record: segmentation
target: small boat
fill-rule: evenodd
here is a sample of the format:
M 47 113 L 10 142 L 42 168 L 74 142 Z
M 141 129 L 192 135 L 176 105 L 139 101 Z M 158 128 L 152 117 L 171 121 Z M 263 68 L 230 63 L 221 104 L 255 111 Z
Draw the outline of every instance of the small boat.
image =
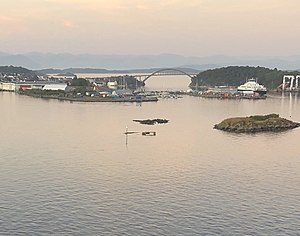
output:
M 267 92 L 267 88 L 262 85 L 258 84 L 257 79 L 252 78 L 252 79 L 247 80 L 247 82 L 241 85 L 237 88 L 237 91 L 243 93 L 258 93 L 260 95 L 265 95 Z
M 141 135 L 146 136 L 156 136 L 156 132 L 154 131 L 145 131 L 141 133 L 143 134 Z

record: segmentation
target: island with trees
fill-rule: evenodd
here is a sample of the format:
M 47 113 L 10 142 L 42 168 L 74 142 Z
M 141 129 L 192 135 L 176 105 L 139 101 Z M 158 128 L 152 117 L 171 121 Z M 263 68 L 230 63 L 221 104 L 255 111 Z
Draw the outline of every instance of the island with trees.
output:
M 289 72 L 291 71 L 285 71 L 279 70 L 275 68 L 271 69 L 263 67 L 237 66 L 230 66 L 226 67 L 208 70 L 201 72 L 196 76 L 192 80 L 190 86 L 192 88 L 210 86 L 234 86 L 236 87 L 244 83 L 248 79 L 254 78 L 258 80 L 259 83 L 264 85 L 270 90 L 276 89 L 282 82 L 283 76 L 287 74 L 292 75 L 296 75 L 300 73 L 297 71 Z
M 229 132 L 244 133 L 250 133 L 265 132 L 269 131 L 274 132 L 283 131 L 296 128 L 300 126 L 300 123 L 294 122 L 288 119 L 282 118 L 277 114 L 271 114 L 267 115 L 258 115 L 246 117 L 242 117 L 230 118 L 224 120 L 220 123 L 215 125 L 214 128 L 220 130 Z

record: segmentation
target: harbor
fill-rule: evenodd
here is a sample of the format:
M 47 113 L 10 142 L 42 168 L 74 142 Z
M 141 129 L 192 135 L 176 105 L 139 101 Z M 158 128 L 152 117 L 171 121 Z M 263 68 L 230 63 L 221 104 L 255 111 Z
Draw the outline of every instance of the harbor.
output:
M 0 236 L 200 236 L 300 236 L 300 49 L 299 44 L 300 0 L 243 1 L 239 0 L 72 0 L 3 0 L 1 4 L 0 23 L 1 34 L 0 61 Z
M 118 215 L 118 219 L 128 225 L 134 224 L 138 215 L 138 224 L 147 227 L 149 234 L 164 226 L 160 219 L 154 225 L 146 216 L 155 216 L 158 220 L 163 216 L 175 225 L 180 221 L 183 234 L 189 231 L 191 222 L 195 225 L 195 230 L 201 234 L 202 229 L 213 222 L 228 230 L 241 225 L 244 232 L 251 233 L 256 223 L 253 219 L 275 221 L 274 215 L 284 213 L 280 220 L 285 221 L 285 214 L 292 215 L 288 222 L 296 222 L 296 215 L 289 211 L 287 206 L 297 207 L 298 185 L 296 173 L 291 166 L 298 168 L 296 142 L 299 138 L 299 128 L 288 130 L 285 123 L 278 127 L 278 123 L 271 125 L 256 126 L 258 122 L 244 124 L 245 120 L 241 120 L 228 126 L 228 120 L 213 129 L 219 122 L 230 117 L 245 117 L 276 113 L 295 122 L 299 121 L 298 93 L 267 92 L 263 97 L 256 93 L 237 91 L 239 86 L 207 86 L 197 90 L 189 87 L 190 78 L 186 76 L 163 77 L 148 80 L 145 88 L 138 91 L 131 91 L 122 87 L 104 91 L 103 85 L 93 90 L 89 85 L 80 87 L 61 83 L 31 90 L 27 84 L 21 92 L 0 92 L 1 114 L 2 123 L 0 135 L 2 152 L 1 175 L 3 189 L 2 202 L 12 206 L 3 210 L 3 217 L 19 222 L 32 219 L 30 212 L 38 212 L 39 218 L 51 216 L 47 229 L 57 233 L 56 225 L 64 229 L 63 233 L 84 231 L 93 234 L 104 232 L 118 234 L 119 230 L 110 230 L 111 223 L 95 224 L 91 229 L 91 222 L 103 222 L 103 218 L 112 219 L 111 213 Z M 229 226 L 216 218 L 215 213 L 224 209 L 229 216 L 242 213 L 242 217 L 237 217 Z M 22 230 L 34 234 L 38 231 L 32 229 L 32 225 L 23 224 Z M 90 217 L 78 224 L 78 217 L 86 218 L 86 209 L 90 209 Z M 288 193 L 291 198 L 289 204 L 282 204 L 282 199 Z M 267 215 L 252 212 L 253 208 L 271 212 Z M 0 230 L 14 232 L 9 224 L 5 224 Z M 52 220 L 58 218 L 65 218 L 70 225 Z M 270 189 L 278 202 L 265 192 L 266 188 Z M 294 154 L 285 152 L 291 147 L 296 148 Z M 129 235 L 139 235 L 140 231 L 132 230 Z M 248 179 L 263 179 L 254 184 Z M 250 205 L 244 204 L 249 198 L 254 199 Z M 242 154 L 237 147 L 248 150 Z M 155 100 L 147 102 L 140 101 L 148 98 Z M 233 196 L 236 192 L 240 193 L 237 200 Z M 21 207 L 27 209 L 22 213 L 18 212 Z M 31 199 L 25 203 L 19 199 Z M 190 216 L 194 220 L 182 220 Z M 286 181 L 291 181 L 287 190 Z M 262 99 L 258 103 L 251 99 Z M 63 209 L 53 212 L 53 208 Z M 44 205 L 45 197 L 49 203 Z M 262 198 L 265 206 L 260 205 Z M 238 85 L 245 84 L 244 79 Z M 102 225 L 110 229 L 105 231 Z M 170 236 L 175 233 L 170 229 Z M 165 215 L 166 211 L 174 213 Z M 216 186 L 218 194 L 214 194 Z M 254 148 L 248 148 L 250 143 Z M 15 173 L 23 177 L 18 178 Z M 29 192 L 28 185 L 32 186 Z

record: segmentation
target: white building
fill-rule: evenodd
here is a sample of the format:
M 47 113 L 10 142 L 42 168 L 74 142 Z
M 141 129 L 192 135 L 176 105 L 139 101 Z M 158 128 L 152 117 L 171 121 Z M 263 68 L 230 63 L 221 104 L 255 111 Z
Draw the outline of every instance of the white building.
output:
M 67 84 L 60 83 L 62 84 L 46 84 L 43 88 L 43 90 L 53 90 L 55 91 L 60 90 L 65 91 L 67 87 Z
M 15 92 L 16 90 L 16 84 L 12 82 L 0 82 L 0 91 L 8 91 Z

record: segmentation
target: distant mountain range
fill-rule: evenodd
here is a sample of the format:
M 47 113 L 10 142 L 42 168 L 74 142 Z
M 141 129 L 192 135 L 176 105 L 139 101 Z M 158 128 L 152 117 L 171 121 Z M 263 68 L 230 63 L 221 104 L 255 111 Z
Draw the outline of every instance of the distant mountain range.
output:
M 49 74 L 69 75 L 80 74 L 94 74 L 92 73 L 99 74 L 131 74 L 129 73 L 142 74 L 146 73 L 149 74 L 155 72 L 162 69 L 162 68 L 139 69 L 129 70 L 111 70 L 103 69 L 83 68 L 79 68 L 57 69 L 52 69 L 30 70 L 23 67 L 9 66 L 0 66 L 0 74 L 20 74 L 33 76 Z M 175 68 L 173 69 L 178 69 L 191 74 L 197 74 L 201 71 L 197 70 L 188 68 Z
M 142 73 L 140 74 L 148 73 L 152 73 L 162 69 L 163 68 L 159 68 L 139 69 L 117 70 L 98 69 L 90 68 L 75 68 L 59 69 L 55 69 L 49 68 L 51 69 L 47 69 L 35 70 L 36 73 L 41 74 L 90 74 L 94 73 L 99 74 L 129 74 L 133 73 L 137 74 Z M 172 68 L 177 69 L 178 69 L 187 73 L 193 74 L 197 74 L 201 71 L 199 70 L 190 68 L 174 67 Z
M 238 57 L 219 55 L 204 57 L 189 57 L 173 54 L 145 55 L 110 55 L 88 54 L 68 54 L 38 53 L 12 54 L 0 52 L 0 65 L 6 65 L 21 66 L 35 70 L 50 68 L 62 69 L 67 68 L 89 68 L 93 69 L 104 68 L 108 70 L 125 70 L 159 68 L 172 68 L 177 67 L 194 69 L 200 71 L 233 65 L 240 66 L 261 66 L 271 68 L 276 68 L 286 70 L 295 70 L 300 68 L 300 55 L 295 56 L 275 57 Z

